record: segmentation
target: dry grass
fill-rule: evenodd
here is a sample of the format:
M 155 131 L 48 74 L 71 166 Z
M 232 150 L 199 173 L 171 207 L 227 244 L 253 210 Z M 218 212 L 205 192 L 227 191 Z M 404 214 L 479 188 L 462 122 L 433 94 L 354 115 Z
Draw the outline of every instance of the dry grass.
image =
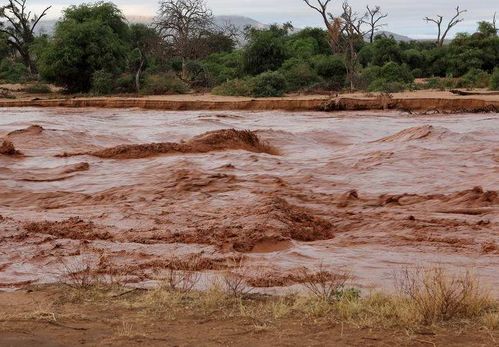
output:
M 324 320 L 328 322 L 345 323 L 362 328 L 398 328 L 408 331 L 415 331 L 423 326 L 442 326 L 450 324 L 459 327 L 471 326 L 489 331 L 499 331 L 499 316 L 498 303 L 483 290 L 474 276 L 469 271 L 456 275 L 449 274 L 441 268 L 420 268 L 412 270 L 406 269 L 397 274 L 397 291 L 394 295 L 377 292 L 360 294 L 358 290 L 347 287 L 350 276 L 346 272 L 334 274 L 326 271 L 321 267 L 317 273 L 307 273 L 307 280 L 303 285 L 308 289 L 308 293 L 297 293 L 285 296 L 271 296 L 251 293 L 251 289 L 244 280 L 244 276 L 238 272 L 226 273 L 205 290 L 201 291 L 195 289 L 193 283 L 199 279 L 191 277 L 191 271 L 183 269 L 169 271 L 166 278 L 157 288 L 150 290 L 111 289 L 110 287 L 72 286 L 73 291 L 86 294 L 85 301 L 103 305 L 120 305 L 128 309 L 138 310 L 144 319 L 162 319 L 173 320 L 186 314 L 203 319 L 219 319 L 244 318 L 256 331 L 268 329 L 284 319 L 296 319 L 303 322 Z M 131 328 L 127 325 L 122 327 L 118 335 L 127 333 Z M 78 283 L 89 283 L 87 279 L 82 282 L 80 278 Z
M 302 281 L 304 286 L 308 289 L 311 294 L 321 300 L 328 302 L 338 300 L 343 294 L 347 282 L 351 279 L 351 275 L 347 271 L 335 272 L 327 271 L 323 265 L 321 264 L 318 271 L 311 273 L 304 269 L 302 271 Z
M 406 269 L 402 271 L 396 276 L 398 289 L 401 296 L 406 298 L 409 305 L 423 324 L 430 324 L 458 319 L 472 319 L 483 315 L 493 309 L 494 303 L 489 294 L 480 285 L 477 278 L 469 271 L 459 274 L 450 274 L 440 267 L 434 267 L 432 268 L 426 268 Z

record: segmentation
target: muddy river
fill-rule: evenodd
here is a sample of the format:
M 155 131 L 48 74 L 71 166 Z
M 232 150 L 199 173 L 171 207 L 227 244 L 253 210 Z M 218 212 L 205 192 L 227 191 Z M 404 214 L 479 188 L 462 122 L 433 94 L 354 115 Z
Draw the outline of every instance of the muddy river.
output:
M 265 112 L 179 112 L 95 109 L 0 109 L 0 200 L 0 288 L 11 289 L 30 283 L 59 281 L 70 273 L 90 269 L 104 276 L 119 277 L 130 284 L 149 285 L 172 267 L 198 270 L 209 276 L 229 270 L 246 277 L 256 287 L 293 286 L 301 269 L 325 268 L 332 271 L 348 271 L 353 275 L 355 284 L 362 287 L 391 287 L 394 273 L 404 267 L 437 264 L 453 270 L 471 269 L 499 295 L 499 119 L 495 113 L 417 116 L 394 112 L 299 113 Z

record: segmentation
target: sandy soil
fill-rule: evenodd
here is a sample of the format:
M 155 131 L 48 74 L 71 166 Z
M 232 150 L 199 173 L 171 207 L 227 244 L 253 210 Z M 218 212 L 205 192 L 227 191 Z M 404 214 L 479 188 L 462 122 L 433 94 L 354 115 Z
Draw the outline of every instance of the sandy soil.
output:
M 322 264 L 330 271 L 347 270 L 354 275 L 356 286 L 392 289 L 393 273 L 405 266 L 439 264 L 455 271 L 470 268 L 478 273 L 483 283 L 499 296 L 499 201 L 497 189 L 499 185 L 499 119 L 496 113 L 418 116 L 395 112 L 284 113 L 280 112 L 175 112 L 132 110 L 3 108 L 0 120 L 0 145 L 7 149 L 0 156 L 0 287 L 11 289 L 34 283 L 49 283 L 64 280 L 69 269 L 76 273 L 89 267 L 100 273 L 123 277 L 129 285 L 149 286 L 171 266 L 195 268 L 209 278 L 221 270 L 233 269 L 263 291 L 282 291 L 282 287 L 295 288 L 299 280 L 294 275 L 302 267 L 313 269 Z
M 66 299 L 68 288 L 55 287 L 5 293 L 0 293 L 0 346 L 66 346 L 70 345 L 111 346 L 222 346 L 322 346 L 326 345 L 347 346 L 493 346 L 498 337 L 497 333 L 475 329 L 437 328 L 433 327 L 416 329 L 415 331 L 381 328 L 365 328 L 347 323 L 343 324 L 327 319 L 309 319 L 293 316 L 269 322 L 263 322 L 250 317 L 228 317 L 218 310 L 202 314 L 198 312 L 185 310 L 177 312 L 172 318 L 167 312 L 161 315 L 149 313 L 130 303 L 137 299 L 130 295 L 118 296 L 114 295 L 102 300 L 85 300 L 81 303 Z

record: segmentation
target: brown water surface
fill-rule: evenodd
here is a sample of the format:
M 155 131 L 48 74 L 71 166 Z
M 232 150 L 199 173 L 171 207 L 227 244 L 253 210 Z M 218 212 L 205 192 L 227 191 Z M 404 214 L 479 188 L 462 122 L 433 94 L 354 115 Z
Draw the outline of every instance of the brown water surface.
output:
M 193 268 L 212 274 L 220 270 L 233 269 L 255 279 L 292 277 L 302 267 L 313 269 L 321 264 L 332 271 L 343 269 L 351 271 L 360 286 L 390 287 L 393 273 L 404 266 L 440 264 L 453 269 L 473 268 L 490 287 L 499 288 L 499 120 L 497 113 L 415 116 L 392 112 L 304 113 L 260 112 L 174 112 L 134 110 L 66 109 L 0 109 L 0 146 L 4 140 L 13 144 L 0 157 L 0 288 L 14 288 L 27 283 L 57 281 L 70 271 L 76 272 L 89 266 L 106 275 L 126 275 L 129 282 L 146 285 L 171 266 Z M 269 287 L 275 282 L 261 280 Z

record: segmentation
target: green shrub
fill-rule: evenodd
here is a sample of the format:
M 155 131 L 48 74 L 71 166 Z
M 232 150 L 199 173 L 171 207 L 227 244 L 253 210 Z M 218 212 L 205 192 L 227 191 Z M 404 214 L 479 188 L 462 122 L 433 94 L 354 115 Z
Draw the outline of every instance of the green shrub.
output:
M 110 73 L 103 70 L 100 70 L 95 72 L 92 76 L 91 85 L 91 93 L 98 95 L 105 95 L 113 93 L 114 89 L 114 85 L 115 79 L 114 75 Z
M 0 62 L 0 79 L 8 83 L 19 83 L 26 82 L 29 78 L 29 73 L 27 68 L 23 64 L 19 63 L 13 61 L 8 59 L 5 59 Z
M 287 87 L 289 91 L 295 91 L 314 84 L 320 81 L 319 77 L 314 69 L 305 61 L 301 60 L 297 58 L 293 58 L 286 61 L 281 69 L 281 71 L 287 82 Z
M 423 87 L 423 89 L 434 89 L 443 91 L 449 89 L 456 88 L 457 84 L 456 80 L 451 78 L 438 78 L 434 77 L 427 80 Z
M 252 96 L 253 87 L 250 79 L 234 79 L 226 82 L 212 89 L 212 93 L 216 95 L 233 96 Z
M 490 75 L 486 72 L 482 70 L 474 68 L 471 68 L 466 74 L 462 76 L 458 86 L 462 88 L 485 88 L 489 87 L 490 83 Z
M 159 74 L 157 75 L 147 75 L 143 84 L 141 92 L 145 94 L 153 95 L 166 94 L 182 94 L 187 93 L 189 89 L 188 86 L 177 77 L 169 74 Z
M 211 92 L 216 95 L 235 96 L 270 97 L 274 97 L 281 96 L 285 93 L 287 84 L 283 75 L 278 72 L 267 72 L 251 78 L 231 80 L 222 84 L 222 85 L 215 87 Z
M 114 84 L 115 84 L 115 92 L 120 93 L 132 93 L 136 92 L 135 77 L 135 75 L 130 73 L 126 73 L 121 75 L 117 77 Z
M 194 87 L 200 87 L 204 88 L 214 86 L 214 80 L 210 73 L 205 65 L 198 61 L 189 61 L 186 65 L 187 70 L 188 74 L 188 78 L 191 86 Z
M 400 65 L 393 62 L 389 62 L 383 66 L 379 72 L 379 78 L 386 80 L 388 82 L 393 82 L 412 83 L 414 79 L 406 64 Z
M 282 74 L 278 72 L 265 72 L 253 78 L 253 85 L 252 96 L 257 97 L 274 97 L 281 96 L 285 93 L 286 89 L 286 80 Z
M 393 81 L 388 81 L 384 79 L 378 79 L 369 84 L 368 91 L 373 92 L 379 92 L 392 93 L 401 92 L 407 89 L 407 85 L 401 82 Z
M 28 93 L 35 94 L 47 94 L 52 92 L 51 88 L 46 84 L 40 83 L 35 83 L 24 88 L 23 91 Z
M 499 68 L 495 68 L 490 78 L 490 89 L 495 91 L 499 90 Z
M 346 76 L 346 70 L 345 65 L 343 61 L 340 57 L 328 55 L 317 55 L 310 59 L 312 65 L 317 73 L 324 81 L 327 89 L 334 90 L 339 90 L 343 88 L 345 84 Z

